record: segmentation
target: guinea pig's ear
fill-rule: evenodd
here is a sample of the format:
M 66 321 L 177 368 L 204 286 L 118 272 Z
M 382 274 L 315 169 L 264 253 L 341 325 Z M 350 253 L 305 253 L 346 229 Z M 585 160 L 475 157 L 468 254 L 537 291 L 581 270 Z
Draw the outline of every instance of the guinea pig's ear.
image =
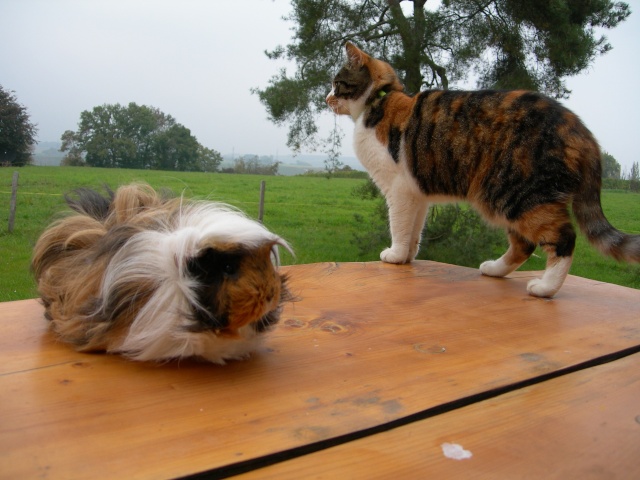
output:
M 277 239 L 270 243 L 271 257 L 272 261 L 275 266 L 280 266 L 280 256 L 279 247 L 283 247 L 286 250 L 293 256 L 295 256 L 294 252 L 291 246 L 283 239 L 278 237 Z

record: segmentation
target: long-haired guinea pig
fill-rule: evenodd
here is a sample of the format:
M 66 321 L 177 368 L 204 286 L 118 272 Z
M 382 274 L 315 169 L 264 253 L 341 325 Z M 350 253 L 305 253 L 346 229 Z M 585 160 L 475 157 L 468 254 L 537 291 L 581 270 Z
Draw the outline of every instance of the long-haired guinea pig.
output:
M 256 348 L 263 334 L 279 320 L 283 303 L 291 299 L 286 283 L 286 277 L 278 272 L 278 244 L 291 251 L 286 241 L 227 205 L 204 201 L 192 201 L 160 195 L 146 184 L 130 184 L 105 197 L 93 190 L 81 189 L 65 199 L 74 213 L 54 223 L 44 231 L 35 246 L 32 265 L 47 317 L 57 337 L 81 350 L 118 353 L 135 360 L 154 361 L 188 357 L 199 357 L 222 365 L 226 360 L 243 358 Z

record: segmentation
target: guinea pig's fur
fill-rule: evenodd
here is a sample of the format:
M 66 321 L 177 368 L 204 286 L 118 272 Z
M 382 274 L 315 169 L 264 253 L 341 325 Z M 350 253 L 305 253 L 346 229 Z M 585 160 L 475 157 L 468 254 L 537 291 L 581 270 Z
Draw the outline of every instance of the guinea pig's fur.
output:
M 58 337 L 81 351 L 98 351 L 118 353 L 135 360 L 158 361 L 188 357 L 198 357 L 223 365 L 226 360 L 243 358 L 256 348 L 264 333 L 279 320 L 283 302 L 292 300 L 286 285 L 286 277 L 277 271 L 277 246 L 290 247 L 284 240 L 233 208 L 219 203 L 172 198 L 158 193 L 145 183 L 122 186 L 114 193 L 109 190 L 107 199 L 94 190 L 80 189 L 66 199 L 74 213 L 59 220 L 46 229 L 35 246 L 32 265 L 47 318 Z

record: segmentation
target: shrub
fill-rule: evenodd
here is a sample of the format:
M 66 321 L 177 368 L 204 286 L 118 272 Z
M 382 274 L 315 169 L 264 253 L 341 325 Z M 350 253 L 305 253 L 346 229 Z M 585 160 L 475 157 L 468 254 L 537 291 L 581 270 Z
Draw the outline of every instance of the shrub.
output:
M 426 259 L 472 267 L 478 267 L 481 262 L 501 254 L 507 247 L 507 240 L 504 232 L 489 225 L 474 210 L 456 204 L 431 206 L 422 236 L 421 248 L 417 258 Z M 354 235 L 354 242 L 359 248 L 361 256 L 374 250 L 381 250 L 390 245 L 391 241 L 388 224 L 388 211 L 384 200 L 374 183 L 369 181 L 353 189 L 352 196 L 378 202 L 373 215 L 368 219 L 358 213 L 354 215 L 355 221 L 362 225 Z

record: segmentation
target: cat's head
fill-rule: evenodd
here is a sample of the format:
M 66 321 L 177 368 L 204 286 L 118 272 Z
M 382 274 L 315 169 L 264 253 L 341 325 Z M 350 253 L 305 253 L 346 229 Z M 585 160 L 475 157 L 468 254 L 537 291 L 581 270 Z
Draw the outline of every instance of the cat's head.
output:
M 381 96 L 392 91 L 403 91 L 403 86 L 392 67 L 387 63 L 369 56 L 348 41 L 345 46 L 347 58 L 347 62 L 341 69 L 334 78 L 331 91 L 326 98 L 326 102 L 335 113 L 341 115 L 351 115 L 354 120 L 360 115 L 366 106 Z

